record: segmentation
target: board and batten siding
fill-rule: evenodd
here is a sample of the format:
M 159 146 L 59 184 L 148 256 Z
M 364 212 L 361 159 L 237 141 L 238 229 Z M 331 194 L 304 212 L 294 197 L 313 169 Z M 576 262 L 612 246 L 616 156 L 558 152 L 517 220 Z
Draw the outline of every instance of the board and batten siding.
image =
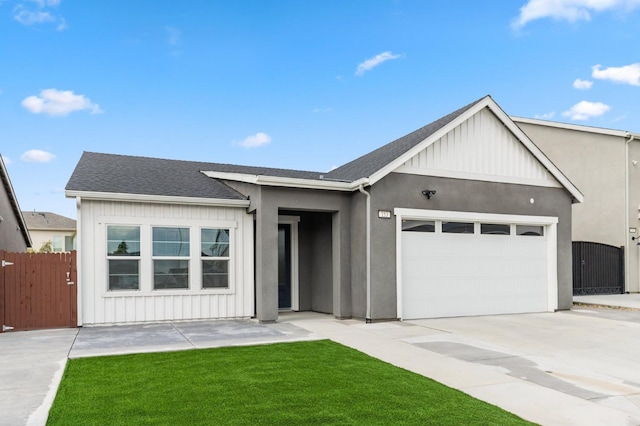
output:
M 489 181 L 552 187 L 561 186 L 547 170 L 507 128 L 488 109 L 484 109 L 471 117 L 437 140 L 399 167 L 395 172 L 402 173 Z
M 236 318 L 254 317 L 253 250 L 253 217 L 243 208 L 109 201 L 82 200 L 79 212 L 79 301 L 79 325 L 89 325 L 177 320 Z M 191 250 L 190 289 L 153 290 L 153 268 L 150 256 L 142 256 L 140 266 L 140 290 L 108 291 L 107 250 L 107 225 L 141 225 L 141 246 L 151 250 L 150 226 L 172 226 L 189 227 L 191 231 Z M 199 236 L 194 238 L 200 228 L 230 228 L 231 245 L 228 289 L 200 289 L 197 275 L 199 269 Z

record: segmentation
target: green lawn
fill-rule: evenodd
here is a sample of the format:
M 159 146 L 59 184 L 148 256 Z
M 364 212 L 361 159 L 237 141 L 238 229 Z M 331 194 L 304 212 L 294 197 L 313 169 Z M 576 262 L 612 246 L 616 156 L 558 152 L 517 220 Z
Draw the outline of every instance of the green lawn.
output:
M 281 425 L 326 425 L 417 424 L 458 425 L 481 424 L 489 425 L 528 424 L 516 416 L 424 377 L 388 364 L 357 351 L 327 340 L 240 347 L 76 359 L 69 361 L 49 416 L 48 425 Z

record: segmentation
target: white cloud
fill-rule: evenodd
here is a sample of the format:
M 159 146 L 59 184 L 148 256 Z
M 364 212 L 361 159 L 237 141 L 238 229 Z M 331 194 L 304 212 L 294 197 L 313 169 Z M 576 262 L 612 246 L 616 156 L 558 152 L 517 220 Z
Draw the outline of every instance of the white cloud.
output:
M 588 80 L 576 79 L 573 83 L 573 87 L 576 89 L 583 90 L 587 90 L 591 88 L 593 84 L 593 82 Z
M 49 23 L 56 23 L 56 30 L 61 31 L 67 28 L 65 19 L 59 16 L 56 16 L 48 9 L 57 7 L 60 3 L 61 0 L 24 0 L 15 6 L 13 10 L 14 19 L 24 25 L 31 25 Z
M 12 160 L 8 157 L 2 156 L 2 160 L 6 166 L 7 165 L 8 165 L 12 163 Z
M 612 67 L 601 69 L 601 65 L 596 65 L 592 67 L 592 77 L 598 79 L 609 80 L 615 83 L 621 83 L 636 86 L 640 86 L 640 62 L 620 67 Z
M 331 112 L 332 110 L 332 108 L 328 107 L 326 108 L 317 108 L 313 109 L 313 112 L 316 113 L 322 113 Z
M 390 51 L 386 51 L 366 60 L 358 65 L 355 74 L 357 76 L 362 76 L 365 72 L 370 70 L 379 65 L 389 60 L 399 59 L 402 55 L 394 54 Z
M 33 162 L 44 163 L 52 161 L 55 157 L 55 155 L 51 153 L 41 150 L 36 149 L 32 149 L 27 151 L 21 155 L 20 159 L 25 162 Z
M 254 135 L 249 136 L 240 143 L 236 144 L 245 148 L 254 148 L 262 146 L 267 144 L 271 142 L 272 138 L 268 135 L 262 132 L 260 132 Z
M 520 8 L 520 13 L 518 17 L 512 21 L 512 28 L 517 29 L 523 28 L 526 24 L 537 19 L 548 18 L 552 18 L 558 20 L 565 20 L 572 23 L 580 20 L 589 21 L 593 12 L 599 12 L 612 9 L 617 9 L 630 10 L 640 7 L 640 0 L 529 0 L 525 5 Z
M 45 7 L 55 7 L 59 5 L 61 0 L 26 0 L 37 4 L 39 8 L 40 7 L 42 8 Z
M 14 10 L 14 19 L 24 25 L 30 25 L 43 23 L 50 22 L 54 22 L 56 19 L 48 12 L 37 10 L 39 11 L 30 11 L 25 9 L 19 4 Z
M 550 112 L 539 114 L 534 115 L 534 118 L 538 119 L 547 120 L 552 119 L 555 115 L 555 111 L 552 111 Z
M 180 44 L 181 38 L 181 31 L 177 28 L 170 26 L 165 26 L 165 32 L 167 36 L 167 43 L 171 46 L 176 46 Z
M 63 91 L 55 89 L 45 89 L 40 92 L 40 96 L 29 96 L 22 101 L 22 106 L 34 114 L 39 114 L 41 113 L 52 116 L 65 116 L 74 111 L 88 110 L 92 114 L 96 114 L 102 112 L 98 104 L 94 104 L 91 100 L 83 95 L 77 95 L 70 91 Z
M 600 102 L 581 101 L 573 106 L 567 111 L 563 112 L 563 116 L 567 116 L 573 120 L 585 121 L 593 117 L 599 116 L 605 113 L 612 108 L 610 106 Z

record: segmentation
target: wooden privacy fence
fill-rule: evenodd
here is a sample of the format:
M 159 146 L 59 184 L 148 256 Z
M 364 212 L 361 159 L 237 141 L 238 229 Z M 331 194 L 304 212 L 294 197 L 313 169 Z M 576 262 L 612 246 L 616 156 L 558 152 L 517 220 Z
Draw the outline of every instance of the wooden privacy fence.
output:
M 77 279 L 76 252 L 64 253 L 13 253 L 0 250 L 0 257 L 2 264 L 0 271 L 0 320 L 2 327 L 0 331 L 17 330 L 29 330 L 49 328 L 77 327 Z

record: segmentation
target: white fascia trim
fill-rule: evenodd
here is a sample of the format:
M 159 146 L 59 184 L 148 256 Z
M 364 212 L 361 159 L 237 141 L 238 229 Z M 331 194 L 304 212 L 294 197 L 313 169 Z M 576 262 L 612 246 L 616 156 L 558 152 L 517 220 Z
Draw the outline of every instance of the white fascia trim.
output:
M 543 216 L 521 215 L 490 213 L 468 212 L 438 210 L 395 208 L 394 215 L 401 219 L 414 219 L 419 220 L 423 219 L 438 220 L 464 220 L 474 222 L 508 223 L 534 225 L 549 225 L 558 223 L 558 217 L 552 216 Z
M 142 194 L 114 193 L 75 191 L 65 191 L 65 196 L 81 198 L 87 200 L 112 201 L 121 201 L 166 204 L 179 204 L 206 205 L 224 207 L 249 207 L 250 200 L 238 200 L 209 198 L 166 196 Z
M 522 123 L 565 129 L 613 136 L 622 137 L 628 137 L 633 135 L 640 140 L 640 134 L 635 134 L 627 131 L 602 128 L 589 126 L 543 120 L 512 116 L 511 119 L 516 123 Z
M 319 179 L 308 179 L 281 177 L 264 175 L 258 175 L 209 171 L 202 171 L 202 173 L 211 178 L 249 183 L 258 185 L 282 187 L 309 189 L 331 190 L 342 191 L 355 191 L 361 184 L 368 185 L 368 179 L 364 178 L 357 181 L 351 182 L 338 181 Z

